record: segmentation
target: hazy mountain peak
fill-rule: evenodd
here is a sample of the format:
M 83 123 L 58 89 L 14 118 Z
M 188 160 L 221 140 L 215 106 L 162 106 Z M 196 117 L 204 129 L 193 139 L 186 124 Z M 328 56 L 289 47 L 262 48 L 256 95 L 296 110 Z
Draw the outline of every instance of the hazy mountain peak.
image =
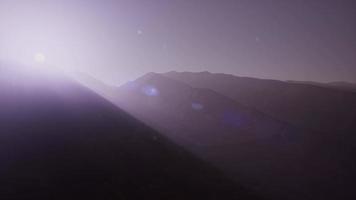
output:
M 156 78 L 162 75 L 159 74 L 154 72 L 150 72 L 148 73 L 147 73 L 140 77 L 135 80 L 136 81 L 147 81 L 151 79 Z

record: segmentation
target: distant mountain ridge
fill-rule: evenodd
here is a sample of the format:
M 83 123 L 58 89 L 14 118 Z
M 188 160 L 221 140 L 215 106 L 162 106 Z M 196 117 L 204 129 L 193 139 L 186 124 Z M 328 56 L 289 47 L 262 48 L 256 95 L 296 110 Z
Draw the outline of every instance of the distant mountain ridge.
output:
M 356 196 L 352 188 L 353 178 L 356 174 L 354 167 L 356 163 L 353 156 L 356 151 L 354 146 L 355 138 L 353 131 L 354 101 L 355 97 L 353 93 L 304 84 L 290 83 L 279 81 L 236 77 L 232 75 L 220 74 L 212 74 L 208 72 L 196 73 L 184 72 L 186 73 L 171 72 L 162 74 L 152 73 L 147 74 L 114 90 L 114 102 L 118 105 L 146 123 L 158 129 L 173 140 L 219 167 L 232 177 L 244 181 L 246 186 L 258 191 L 272 199 L 336 199 L 340 198 L 351 199 Z M 337 124 L 327 124 L 323 124 L 332 122 Z
M 311 85 L 285 82 L 281 81 L 258 79 L 245 77 L 241 77 L 225 74 L 214 74 L 206 72 L 201 73 L 177 72 L 170 72 L 163 74 L 170 78 L 184 82 L 194 87 L 201 88 L 208 88 L 233 99 L 242 104 L 256 109 L 269 115 L 287 122 L 298 127 L 302 127 L 318 131 L 329 132 L 340 131 L 347 132 L 351 130 L 356 131 L 356 94 L 340 90 L 332 90 L 327 88 Z M 334 123 L 336 121 L 339 123 Z
M 308 81 L 289 81 L 287 82 L 294 83 L 305 84 L 309 85 L 313 85 L 323 87 L 330 88 L 347 91 L 352 92 L 356 92 L 356 83 L 345 82 L 339 81 L 333 82 L 323 83 Z
M 170 79 L 162 75 L 154 73 L 150 73 L 141 77 L 134 81 L 120 87 L 118 91 L 120 97 L 116 100 L 123 103 L 127 102 L 129 107 L 131 103 L 135 103 L 133 106 L 137 108 L 136 113 L 139 113 L 141 109 L 149 108 L 156 109 L 160 108 L 160 113 L 158 116 L 170 115 L 170 117 L 178 117 L 174 122 L 185 120 L 191 120 L 203 118 L 204 120 L 198 123 L 202 125 L 208 126 L 218 121 L 214 126 L 223 134 L 237 128 L 241 131 L 248 133 L 246 136 L 251 138 L 251 133 L 259 133 L 253 137 L 269 137 L 276 134 L 281 134 L 281 132 L 292 132 L 284 129 L 288 129 L 288 125 L 281 121 L 274 120 L 258 111 L 241 105 L 233 100 L 213 91 L 209 89 L 194 88 L 184 83 Z M 155 96 L 148 95 L 142 90 L 146 87 L 151 87 L 160 92 Z M 206 133 L 201 137 L 207 137 Z M 194 126 L 198 125 L 195 123 Z

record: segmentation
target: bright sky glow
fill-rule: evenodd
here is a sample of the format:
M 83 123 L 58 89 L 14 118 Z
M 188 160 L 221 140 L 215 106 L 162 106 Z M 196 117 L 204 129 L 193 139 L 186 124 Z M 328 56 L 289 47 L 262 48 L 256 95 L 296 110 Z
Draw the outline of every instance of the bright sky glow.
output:
M 341 3 L 334 1 L 317 0 L 313 1 L 299 1 L 287 0 L 270 3 L 270 1 L 226 1 L 210 0 L 202 1 L 122 0 L 118 1 L 110 0 L 105 1 L 95 0 L 0 0 L 0 61 L 10 60 L 29 65 L 43 63 L 63 69 L 87 72 L 108 83 L 121 84 L 150 72 L 185 71 L 206 71 L 273 79 L 288 80 L 325 81 L 356 81 L 355 76 L 356 70 L 355 41 L 356 29 L 352 28 L 356 17 L 352 3 Z M 34 56 L 40 52 L 44 55 Z
M 34 61 L 38 63 L 45 63 L 46 59 L 45 55 L 41 53 L 36 53 L 34 56 Z

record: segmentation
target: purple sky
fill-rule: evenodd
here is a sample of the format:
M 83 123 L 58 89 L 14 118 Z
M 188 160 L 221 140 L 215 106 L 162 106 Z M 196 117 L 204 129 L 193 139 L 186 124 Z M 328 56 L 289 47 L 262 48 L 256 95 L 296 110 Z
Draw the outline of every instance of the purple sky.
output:
M 317 81 L 356 81 L 356 4 L 354 0 L 298 0 L 171 0 L 75 0 L 0 0 L 0 60 L 16 60 L 26 63 L 32 63 L 34 54 L 41 53 L 45 55 L 48 64 L 74 69 L 84 70 L 110 83 L 122 83 L 149 72 L 184 71 L 205 71 L 229 73 L 238 75 L 287 80 L 285 79 Z

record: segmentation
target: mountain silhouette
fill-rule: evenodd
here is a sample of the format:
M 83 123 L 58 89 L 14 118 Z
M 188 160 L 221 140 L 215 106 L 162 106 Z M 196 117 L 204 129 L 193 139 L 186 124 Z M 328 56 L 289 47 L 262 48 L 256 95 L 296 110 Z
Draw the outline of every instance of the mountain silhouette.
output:
M 304 116 L 313 115 L 314 110 L 331 117 L 333 112 L 340 117 L 333 122 L 340 122 L 344 119 L 352 120 L 353 114 L 337 108 L 345 106 L 337 104 L 330 108 L 330 113 L 323 110 L 316 103 L 326 96 L 334 98 L 338 97 L 341 103 L 344 99 L 349 107 L 355 104 L 351 101 L 354 95 L 341 91 L 302 84 L 294 84 L 277 81 L 246 78 L 240 79 L 231 75 L 203 73 L 179 73 L 172 72 L 163 74 L 149 73 L 110 92 L 117 94 L 112 96 L 115 103 L 147 124 L 154 127 L 173 140 L 221 169 L 236 180 L 243 181 L 244 186 L 257 191 L 270 199 L 353 199 L 356 195 L 352 188 L 356 172 L 354 167 L 356 163 L 353 155 L 356 151 L 353 144 L 355 140 L 351 130 L 353 124 L 348 124 L 347 132 L 325 131 L 325 127 L 317 127 L 314 123 L 318 120 L 327 120 L 324 117 L 320 119 L 314 116 L 309 116 L 310 122 L 306 123 L 305 119 L 290 120 L 289 116 Z M 277 99 L 279 103 L 289 100 L 292 96 L 302 100 L 283 103 L 282 107 L 295 103 L 294 107 L 284 107 L 285 111 L 278 109 Z M 276 105 L 270 105 L 279 115 L 267 112 L 268 105 L 263 104 L 265 94 L 267 100 Z M 301 97 L 312 98 L 312 103 L 303 106 L 306 100 Z M 227 96 L 228 92 L 241 95 L 242 101 L 234 95 Z M 329 125 L 336 129 L 345 128 L 339 125 Z M 213 86 L 221 86 L 222 93 Z M 268 93 L 274 91 L 274 97 L 269 97 Z M 297 96 L 296 91 L 305 96 Z M 325 100 L 329 103 L 337 99 Z M 252 91 L 246 91 L 250 87 Z M 252 102 L 248 102 L 249 97 Z M 288 94 L 289 89 L 292 93 Z M 316 106 L 311 108 L 307 106 Z
M 356 131 L 356 95 L 355 93 L 307 84 L 291 83 L 280 81 L 241 77 L 225 74 L 213 74 L 208 72 L 196 73 L 182 72 L 184 73 L 174 72 L 168 72 L 163 75 L 187 83 L 193 87 L 210 89 L 231 98 L 244 105 L 251 107 L 276 118 L 287 122 L 293 125 L 313 130 L 332 133 L 337 132 L 351 133 Z
M 208 143 L 213 143 L 220 144 L 232 142 L 234 143 L 239 142 L 241 143 L 263 138 L 290 133 L 287 137 L 295 135 L 298 130 L 283 122 L 272 118 L 254 109 L 249 108 L 238 103 L 231 99 L 209 89 L 194 88 L 182 82 L 171 79 L 156 73 L 150 73 L 122 86 L 115 92 L 119 95 L 116 99 L 120 106 L 129 110 L 137 115 L 144 115 L 147 113 L 145 121 L 155 120 L 160 122 L 158 126 L 164 129 L 168 129 L 182 132 L 171 136 L 186 142 L 193 140 L 199 140 L 204 146 L 204 140 Z M 194 135 L 184 135 L 184 131 L 181 128 L 194 132 Z M 215 132 L 220 132 L 218 138 Z M 237 129 L 240 134 L 235 134 Z M 158 92 L 155 95 L 154 91 Z
M 346 90 L 344 91 L 349 91 L 356 92 L 356 85 L 355 83 L 343 82 L 330 82 L 326 84 L 334 88 L 341 89 Z
M 171 199 L 258 199 L 248 191 L 238 186 L 215 168 L 204 162 L 168 140 L 157 132 L 140 122 L 84 86 L 60 73 L 49 71 L 45 72 L 12 64 L 6 64 L 0 63 L 0 162 L 0 199 L 30 199 L 74 199 Z
M 341 90 L 352 92 L 356 92 L 356 85 L 355 83 L 345 82 L 340 81 L 334 82 L 323 83 L 310 81 L 289 81 L 287 82 L 301 84 L 314 85 L 316 86 L 329 88 Z

